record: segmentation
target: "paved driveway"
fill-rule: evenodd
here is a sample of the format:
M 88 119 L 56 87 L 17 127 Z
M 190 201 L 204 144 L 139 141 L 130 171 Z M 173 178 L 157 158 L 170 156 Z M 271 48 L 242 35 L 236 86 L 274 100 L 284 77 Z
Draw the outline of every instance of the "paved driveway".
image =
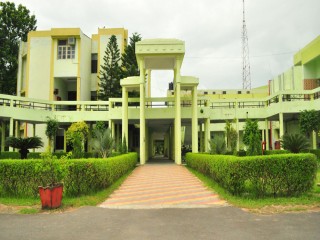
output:
M 122 239 L 126 240 L 131 239 L 150 239 L 154 240 L 159 239 L 181 239 L 185 240 L 198 239 L 239 239 L 244 240 L 269 239 L 277 239 L 281 240 L 290 239 L 319 239 L 320 233 L 320 213 L 281 214 L 269 216 L 262 216 L 248 213 L 236 208 L 232 207 L 198 208 L 194 209 L 174 209 L 170 208 L 160 209 L 107 209 L 96 207 L 85 207 L 75 211 L 58 214 L 14 215 L 4 214 L 0 215 L 0 239 L 3 240 L 38 240 L 56 239 L 73 240 L 88 239 L 92 240 L 99 239 Z

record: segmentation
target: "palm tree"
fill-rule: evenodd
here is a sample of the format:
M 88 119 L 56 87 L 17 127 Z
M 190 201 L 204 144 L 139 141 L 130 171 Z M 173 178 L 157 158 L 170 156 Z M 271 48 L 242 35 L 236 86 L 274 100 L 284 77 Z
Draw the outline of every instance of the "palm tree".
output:
M 18 137 L 8 137 L 6 140 L 6 144 L 7 146 L 19 149 L 19 154 L 20 152 L 21 159 L 27 159 L 27 155 L 29 151 L 28 149 L 37 148 L 43 147 L 43 143 L 40 137 L 34 136 L 36 137 L 30 137 L 24 138 Z
M 94 135 L 95 137 L 91 139 L 91 144 L 94 150 L 95 150 L 99 153 L 102 158 L 106 158 L 110 156 L 112 152 L 112 150 L 114 146 L 114 140 L 111 135 L 111 131 L 108 127 L 108 129 L 102 129 L 104 130 L 98 129 L 94 129 Z
M 286 134 L 282 136 L 281 144 L 284 149 L 288 150 L 293 153 L 298 153 L 309 148 L 310 146 L 308 139 L 304 136 L 300 134 Z

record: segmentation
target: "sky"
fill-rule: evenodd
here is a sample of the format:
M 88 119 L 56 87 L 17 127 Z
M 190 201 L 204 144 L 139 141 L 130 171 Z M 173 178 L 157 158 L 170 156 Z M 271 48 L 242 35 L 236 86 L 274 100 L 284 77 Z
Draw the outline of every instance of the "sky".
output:
M 37 30 L 48 30 L 52 28 L 79 27 L 89 37 L 97 32 L 99 28 L 117 28 L 122 27 L 128 29 L 130 37 L 134 32 L 139 33 L 143 39 L 156 38 L 173 38 L 184 40 L 186 51 L 181 71 L 181 75 L 198 77 L 200 82 L 198 89 L 242 89 L 242 43 L 241 39 L 243 18 L 242 11 L 243 4 L 242 0 L 121 0 L 54 0 L 50 1 L 40 0 L 10 0 L 14 2 L 25 6 L 37 17 Z M 248 37 L 252 88 L 267 85 L 268 81 L 285 71 L 293 65 L 293 55 L 320 34 L 320 22 L 319 18 L 320 0 L 245 0 L 245 12 Z M 152 75 L 152 96 L 165 96 L 167 88 L 173 77 L 173 71 L 154 71 Z

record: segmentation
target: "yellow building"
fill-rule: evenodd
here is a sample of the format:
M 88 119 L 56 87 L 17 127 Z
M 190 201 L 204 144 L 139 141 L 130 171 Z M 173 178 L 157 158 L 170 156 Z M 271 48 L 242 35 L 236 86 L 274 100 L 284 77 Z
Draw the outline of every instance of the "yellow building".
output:
M 235 120 L 234 126 L 238 133 L 238 150 L 245 147 L 241 140 L 246 119 L 258 119 L 262 136 L 261 142 L 266 142 L 266 149 L 273 149 L 279 147 L 274 144 L 286 133 L 299 132 L 298 118 L 301 111 L 314 109 L 320 112 L 320 36 L 302 49 L 294 56 L 293 67 L 271 80 L 266 80 L 266 85 L 250 90 L 237 89 L 211 90 L 197 90 L 199 79 L 191 76 L 184 76 L 181 72 L 185 51 L 185 41 L 174 39 L 147 39 L 136 43 L 136 56 L 141 76 L 129 77 L 121 80 L 122 98 L 112 98 L 107 101 L 95 101 L 98 88 L 98 74 L 108 40 L 112 34 L 116 35 L 120 51 L 123 52 L 127 42 L 128 32 L 124 29 L 99 29 L 98 34 L 94 34 L 91 39 L 82 33 L 80 29 L 52 29 L 48 31 L 30 32 L 27 43 L 21 43 L 19 58 L 18 89 L 18 96 L 0 95 L 0 116 L 3 128 L 8 127 L 10 136 L 25 136 L 40 135 L 44 140 L 44 124 L 48 117 L 57 119 L 62 125 L 57 135 L 56 150 L 66 150 L 65 131 L 72 122 L 85 121 L 91 126 L 98 121 L 107 121 L 117 142 L 125 137 L 130 150 L 139 152 L 141 165 L 147 162 L 149 158 L 154 156 L 160 144 L 162 149 L 162 153 L 181 165 L 182 145 L 190 145 L 193 152 L 209 150 L 209 139 L 219 134 L 224 134 L 225 120 Z M 160 98 L 151 97 L 150 86 L 157 83 L 151 77 L 151 71 L 158 70 L 173 70 L 174 76 L 166 97 Z M 318 148 L 319 136 L 314 132 L 311 138 L 314 148 Z M 128 98 L 129 91 L 139 91 L 140 98 Z M 3 144 L 5 135 L 3 130 L 2 139 Z

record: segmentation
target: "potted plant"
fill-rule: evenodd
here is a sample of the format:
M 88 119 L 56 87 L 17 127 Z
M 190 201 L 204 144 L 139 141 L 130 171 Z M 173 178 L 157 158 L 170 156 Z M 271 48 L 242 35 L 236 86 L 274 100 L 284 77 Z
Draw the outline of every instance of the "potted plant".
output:
M 29 150 L 27 149 L 38 148 L 43 147 L 43 143 L 40 137 L 34 136 L 36 137 L 28 137 L 24 138 L 18 137 L 8 137 L 6 140 L 6 144 L 7 146 L 19 149 L 19 154 L 20 152 L 21 159 L 27 159 L 27 155 L 29 152 Z
M 57 208 L 61 206 L 63 191 L 63 183 L 61 182 L 65 174 L 65 165 L 62 160 L 58 160 L 56 156 L 53 156 L 50 152 L 46 152 L 42 154 L 41 153 L 42 161 L 38 166 L 39 174 L 41 174 L 42 182 L 43 185 L 47 185 L 45 187 L 41 186 L 38 187 L 42 206 L 42 209 L 53 209 Z

